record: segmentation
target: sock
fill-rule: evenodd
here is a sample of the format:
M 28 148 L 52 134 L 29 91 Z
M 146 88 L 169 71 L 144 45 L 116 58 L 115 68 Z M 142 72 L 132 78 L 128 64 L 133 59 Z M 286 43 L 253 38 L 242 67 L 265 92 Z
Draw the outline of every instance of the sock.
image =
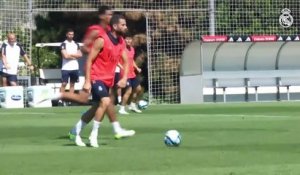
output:
M 97 138 L 98 136 L 98 130 L 100 126 L 100 124 L 101 122 L 94 120 L 93 119 L 93 123 L 92 130 L 90 136 L 90 137 Z
M 120 96 L 116 97 L 118 98 L 118 103 L 121 103 L 122 97 Z
M 131 101 L 130 106 L 135 107 L 136 105 L 133 101 L 132 103 Z
M 80 119 L 76 124 L 74 128 L 76 135 L 79 135 L 81 131 L 87 124 L 88 123 L 86 123 Z
M 122 129 L 119 122 L 117 121 L 113 122 L 112 121 L 112 125 L 113 127 L 114 133 L 117 133 L 121 131 Z
M 125 110 L 125 106 L 121 105 L 120 108 L 120 110 Z

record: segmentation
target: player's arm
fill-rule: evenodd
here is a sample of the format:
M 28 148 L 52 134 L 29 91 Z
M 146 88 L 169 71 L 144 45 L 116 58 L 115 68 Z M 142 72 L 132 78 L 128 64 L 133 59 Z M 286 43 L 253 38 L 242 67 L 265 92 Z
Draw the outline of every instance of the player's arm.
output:
M 91 69 L 92 64 L 93 62 L 96 58 L 98 54 L 102 49 L 104 44 L 104 42 L 103 38 L 100 38 L 96 39 L 94 43 L 92 48 L 91 49 L 86 62 L 85 78 L 85 82 L 90 83 L 91 81 L 90 75 Z
M 127 82 L 127 77 L 129 69 L 128 58 L 127 52 L 124 50 L 122 53 L 121 57 L 123 62 L 123 63 L 122 67 L 123 65 L 124 74 L 123 78 L 125 78 Z
M 27 65 L 27 67 L 28 65 L 30 69 L 33 69 L 33 65 L 32 65 L 31 61 L 27 55 L 28 54 L 24 54 L 23 57 Z
M 89 53 L 91 49 L 90 46 L 94 41 L 95 39 L 98 35 L 98 31 L 96 30 L 92 30 L 91 32 L 84 37 L 82 51 L 85 53 Z
M 31 61 L 27 55 L 28 54 L 24 54 L 23 56 L 25 63 L 26 61 L 27 66 L 32 66 L 32 65 Z
M 2 61 L 5 68 L 9 69 L 10 67 L 7 62 L 6 51 L 5 45 L 3 45 L 2 48 L 1 57 L 2 55 Z
M 61 49 L 61 54 L 64 59 L 74 59 L 70 57 L 67 53 L 65 49 L 63 49 L 62 51 Z
M 24 59 L 24 60 L 29 68 L 32 70 L 33 69 L 33 65 L 32 65 L 31 61 L 23 48 L 23 47 L 20 46 L 20 54 Z
M 74 59 L 72 58 L 71 57 L 67 52 L 66 49 L 66 44 L 64 43 L 62 43 L 60 47 L 61 51 L 62 58 L 67 59 Z
M 78 43 L 76 43 L 77 45 L 77 53 L 75 54 L 70 54 L 70 56 L 74 59 L 78 59 L 82 57 L 82 53 L 80 49 L 80 47 Z
M 118 83 L 118 86 L 122 88 L 126 86 L 128 73 L 129 69 L 128 58 L 126 51 L 124 50 L 122 53 L 121 57 L 123 62 L 123 69 L 124 73 L 123 76 Z
M 133 61 L 133 65 L 134 69 L 138 71 L 140 73 L 141 72 L 141 68 L 140 68 L 136 65 L 135 61 Z

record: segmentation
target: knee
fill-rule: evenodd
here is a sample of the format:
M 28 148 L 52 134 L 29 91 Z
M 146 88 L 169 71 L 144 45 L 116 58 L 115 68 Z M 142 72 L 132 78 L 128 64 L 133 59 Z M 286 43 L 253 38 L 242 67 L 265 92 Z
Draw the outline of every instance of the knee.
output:
M 109 97 L 105 97 L 101 99 L 101 105 L 104 107 L 108 107 L 109 106 L 111 102 L 111 98 Z
M 126 90 L 126 94 L 131 94 L 132 92 L 132 88 L 131 87 Z
M 141 86 L 140 85 L 136 87 L 136 91 L 139 92 L 142 90 Z

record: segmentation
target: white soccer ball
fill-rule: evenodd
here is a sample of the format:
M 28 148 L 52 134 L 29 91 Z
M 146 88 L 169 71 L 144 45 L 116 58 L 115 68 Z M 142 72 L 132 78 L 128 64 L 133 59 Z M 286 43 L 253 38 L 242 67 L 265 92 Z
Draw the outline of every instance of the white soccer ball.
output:
M 138 108 L 143 110 L 147 108 L 148 106 L 148 102 L 144 100 L 140 100 L 138 103 Z
M 182 139 L 180 133 L 176 130 L 168 130 L 165 135 L 164 140 L 165 145 L 168 146 L 174 146 L 172 147 L 176 146 L 175 147 L 180 145 Z

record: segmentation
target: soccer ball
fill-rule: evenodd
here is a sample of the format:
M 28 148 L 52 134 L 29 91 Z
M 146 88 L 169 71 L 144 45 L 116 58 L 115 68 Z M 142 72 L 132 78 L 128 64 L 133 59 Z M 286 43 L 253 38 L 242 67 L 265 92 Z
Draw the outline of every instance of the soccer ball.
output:
M 138 103 L 138 108 L 143 110 L 147 108 L 148 106 L 148 102 L 144 100 L 140 100 Z
M 166 146 L 175 147 L 179 146 L 181 142 L 181 137 L 180 133 L 176 130 L 168 130 L 165 135 L 164 140 L 164 142 Z

